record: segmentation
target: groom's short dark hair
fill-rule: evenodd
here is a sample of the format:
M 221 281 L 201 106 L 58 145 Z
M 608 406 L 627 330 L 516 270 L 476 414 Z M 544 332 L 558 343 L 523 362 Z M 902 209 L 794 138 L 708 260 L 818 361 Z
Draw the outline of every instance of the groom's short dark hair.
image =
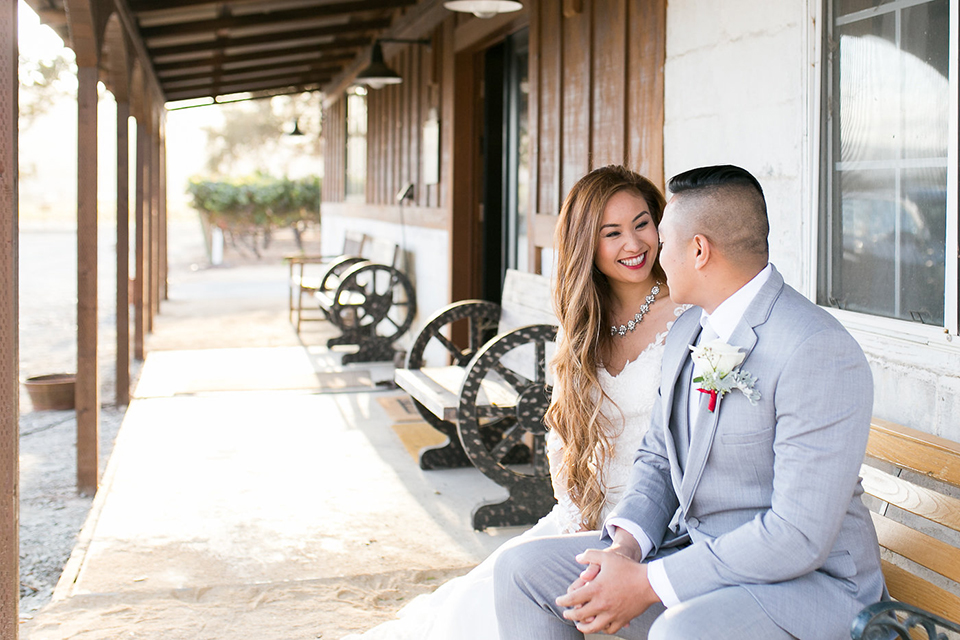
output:
M 699 233 L 706 233 L 730 258 L 756 256 L 766 263 L 769 251 L 767 238 L 769 230 L 765 198 L 759 181 L 747 170 L 733 165 L 715 165 L 692 169 L 678 174 L 668 181 L 668 189 L 673 195 L 683 194 L 684 199 L 692 195 L 691 200 L 704 202 L 694 216 Z
M 764 196 L 762 187 L 755 177 L 745 169 L 732 165 L 716 165 L 692 169 L 678 174 L 669 180 L 668 187 L 669 191 L 674 194 L 686 191 L 710 187 L 739 185 L 754 188 L 762 199 Z

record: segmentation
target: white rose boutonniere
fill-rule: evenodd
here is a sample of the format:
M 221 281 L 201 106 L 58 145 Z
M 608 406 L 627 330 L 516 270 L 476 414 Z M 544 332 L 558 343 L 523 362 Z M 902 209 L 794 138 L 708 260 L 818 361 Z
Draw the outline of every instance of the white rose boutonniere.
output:
M 715 411 L 718 399 L 731 390 L 738 389 L 743 393 L 751 404 L 756 405 L 761 395 L 754 387 L 756 380 L 753 375 L 738 368 L 745 358 L 745 354 L 737 347 L 730 345 L 718 338 L 708 343 L 697 346 L 691 345 L 692 357 L 695 366 L 693 381 L 700 384 L 699 392 L 710 394 L 708 408 L 710 412 Z

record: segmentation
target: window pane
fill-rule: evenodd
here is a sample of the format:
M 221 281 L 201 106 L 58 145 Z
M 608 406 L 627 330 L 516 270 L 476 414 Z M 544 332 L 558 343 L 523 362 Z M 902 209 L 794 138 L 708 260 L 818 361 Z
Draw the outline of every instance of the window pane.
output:
M 840 42 L 839 89 L 840 117 L 840 160 L 844 162 L 867 161 L 896 158 L 899 152 L 898 134 L 900 118 L 900 103 L 899 76 L 896 72 L 898 53 L 895 42 L 895 22 L 893 14 L 887 14 L 849 24 L 839 29 Z
M 947 0 L 940 0 L 925 5 L 904 10 L 901 43 L 903 51 L 901 61 L 901 79 L 904 98 L 903 107 L 903 158 L 943 158 L 947 156 L 949 94 L 948 89 L 948 78 L 949 8 Z
M 949 114 L 949 0 L 935 0 L 911 6 L 839 0 L 831 36 L 839 43 L 838 51 L 831 53 L 832 95 L 825 118 L 824 156 L 826 165 L 820 245 L 819 303 L 859 312 L 936 325 L 944 325 L 947 166 Z M 877 5 L 880 13 L 869 12 L 856 13 Z
M 879 2 L 876 0 L 839 0 L 838 5 L 837 15 L 841 16 L 860 11 L 874 8 L 879 5 L 889 4 L 893 0 L 882 0 Z
M 842 239 L 842 258 L 836 266 L 832 302 L 840 308 L 886 316 L 895 316 L 895 297 L 896 263 L 892 246 L 895 224 L 894 172 L 890 171 L 848 171 L 837 174 L 840 184 L 840 209 L 839 214 Z
M 947 168 L 904 170 L 901 180 L 901 222 L 900 237 L 901 291 L 901 317 L 941 326 L 944 322 L 946 190 Z

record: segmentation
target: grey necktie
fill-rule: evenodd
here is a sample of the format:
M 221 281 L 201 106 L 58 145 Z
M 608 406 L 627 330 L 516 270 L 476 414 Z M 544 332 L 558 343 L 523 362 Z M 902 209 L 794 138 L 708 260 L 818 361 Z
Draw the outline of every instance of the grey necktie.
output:
M 700 412 L 701 403 L 709 401 L 709 394 L 698 392 L 699 384 L 693 381 L 694 374 L 691 370 L 690 394 L 688 411 L 689 417 L 689 426 L 691 437 L 696 424 L 697 418 Z M 705 344 L 719 337 L 710 324 L 706 319 L 698 341 L 697 346 Z

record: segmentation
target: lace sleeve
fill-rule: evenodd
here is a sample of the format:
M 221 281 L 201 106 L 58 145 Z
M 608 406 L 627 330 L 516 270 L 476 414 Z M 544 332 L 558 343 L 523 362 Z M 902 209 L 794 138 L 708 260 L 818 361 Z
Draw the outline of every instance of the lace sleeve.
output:
M 579 531 L 581 524 L 580 512 L 569 496 L 567 485 L 567 475 L 563 463 L 564 452 L 562 440 L 551 429 L 546 436 L 546 447 L 553 490 L 558 503 L 554 510 L 558 513 L 560 533 L 573 533 Z

